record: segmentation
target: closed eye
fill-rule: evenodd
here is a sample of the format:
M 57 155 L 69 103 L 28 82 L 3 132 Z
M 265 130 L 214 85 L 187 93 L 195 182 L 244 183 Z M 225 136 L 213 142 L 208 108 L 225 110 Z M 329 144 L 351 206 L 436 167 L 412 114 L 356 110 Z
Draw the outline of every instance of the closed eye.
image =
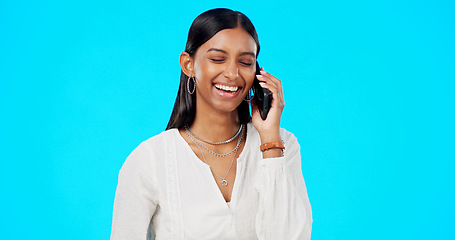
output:
M 223 59 L 212 59 L 214 58 L 210 59 L 211 61 L 216 62 L 222 62 L 225 60 Z
M 247 62 L 249 63 L 245 62 L 241 62 L 242 65 L 246 66 L 250 66 L 253 64 L 251 63 Z

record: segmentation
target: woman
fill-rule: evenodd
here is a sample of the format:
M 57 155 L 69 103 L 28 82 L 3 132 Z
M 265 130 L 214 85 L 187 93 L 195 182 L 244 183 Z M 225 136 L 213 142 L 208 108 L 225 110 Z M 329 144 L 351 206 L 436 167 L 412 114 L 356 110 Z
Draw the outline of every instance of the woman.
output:
M 270 90 L 273 95 L 271 107 L 266 119 L 262 120 L 256 103 L 252 101 L 252 118 L 249 113 L 249 93 L 256 75 L 256 60 L 260 47 L 254 26 L 244 14 L 227 9 L 214 9 L 203 13 L 195 19 L 190 29 L 185 50 L 180 56 L 181 74 L 180 85 L 174 108 L 166 131 L 145 141 L 130 154 L 121 169 L 115 199 L 111 239 L 143 239 L 147 237 L 162 239 L 310 239 L 312 219 L 311 209 L 301 171 L 300 149 L 296 138 L 290 133 L 280 128 L 280 121 L 284 103 L 281 81 L 262 69 L 257 77 L 263 88 Z

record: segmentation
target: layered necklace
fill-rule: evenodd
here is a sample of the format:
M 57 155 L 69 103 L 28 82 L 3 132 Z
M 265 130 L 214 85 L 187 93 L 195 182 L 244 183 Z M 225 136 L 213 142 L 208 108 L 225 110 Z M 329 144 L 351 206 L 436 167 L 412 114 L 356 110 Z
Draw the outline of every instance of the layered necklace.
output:
M 226 144 L 232 142 L 241 132 L 243 128 L 243 124 L 242 123 L 239 129 L 235 135 L 231 138 L 225 141 L 219 142 L 211 142 L 203 139 L 199 137 L 192 132 L 188 126 L 187 124 L 185 127 L 185 129 L 195 138 L 206 143 L 213 145 L 217 145 Z
M 191 140 L 199 149 L 201 153 L 203 159 L 205 163 L 209 166 L 211 171 L 214 175 L 220 179 L 220 182 L 221 186 L 228 186 L 228 182 L 226 179 L 230 171 L 232 166 L 235 159 L 236 154 L 241 144 L 243 137 L 244 127 L 243 123 L 239 129 L 239 130 L 235 135 L 235 136 L 228 140 L 221 142 L 212 143 L 201 138 L 192 133 L 188 126 L 184 126 L 186 134 Z M 205 148 L 208 152 L 217 157 L 225 157 L 230 155 L 233 154 L 233 157 L 230 164 L 229 168 L 224 177 L 219 176 L 218 174 L 214 172 L 206 160 L 202 150 L 201 147 Z M 200 141 L 202 141 L 209 144 L 215 145 L 226 144 L 233 141 L 233 140 L 239 136 L 240 135 L 238 139 L 236 147 L 228 153 L 222 154 L 217 153 L 211 150 Z

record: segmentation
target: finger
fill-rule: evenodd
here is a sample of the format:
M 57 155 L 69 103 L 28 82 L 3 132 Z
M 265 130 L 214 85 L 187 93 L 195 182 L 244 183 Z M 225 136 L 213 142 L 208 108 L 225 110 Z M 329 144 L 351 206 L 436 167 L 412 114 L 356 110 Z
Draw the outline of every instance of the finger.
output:
M 279 92 L 277 86 L 272 83 L 268 82 L 259 82 L 259 83 L 261 87 L 269 90 L 276 96 L 280 95 L 279 94 Z
M 264 82 L 260 82 L 261 87 L 262 87 L 271 91 L 273 96 L 272 99 L 272 107 L 279 107 L 281 104 L 282 106 L 282 97 L 279 95 L 281 95 L 278 90 L 274 85 L 270 85 L 270 84 Z
M 277 86 L 281 86 L 282 84 L 280 80 L 271 74 L 267 72 L 266 72 L 262 69 L 260 72 L 262 76 L 263 76 L 269 79 L 274 82 Z
M 258 79 L 259 80 L 266 83 L 270 85 L 272 85 L 277 88 L 279 87 L 273 80 L 268 77 L 267 77 L 263 75 L 256 75 Z
M 260 80 L 269 80 L 273 82 L 276 86 L 278 89 L 278 97 L 280 97 L 280 100 L 284 106 L 284 97 L 283 91 L 282 82 L 271 74 L 267 72 L 264 71 L 262 67 L 261 69 L 261 76 L 263 76 L 264 77 Z M 260 79 L 259 77 L 258 79 Z
M 269 84 L 271 84 L 275 85 L 278 90 L 278 95 L 282 96 L 282 85 L 281 81 L 272 75 L 268 73 L 264 72 L 266 71 L 261 71 L 261 75 L 257 75 L 259 80 L 266 82 Z M 259 77 L 260 76 L 262 77 Z
M 275 96 L 279 98 L 281 94 L 279 90 L 279 86 L 277 86 L 274 82 L 269 79 L 265 79 L 264 77 L 259 77 L 257 78 L 262 81 L 258 83 L 262 86 L 260 87 L 262 87 L 266 88 L 272 92 Z

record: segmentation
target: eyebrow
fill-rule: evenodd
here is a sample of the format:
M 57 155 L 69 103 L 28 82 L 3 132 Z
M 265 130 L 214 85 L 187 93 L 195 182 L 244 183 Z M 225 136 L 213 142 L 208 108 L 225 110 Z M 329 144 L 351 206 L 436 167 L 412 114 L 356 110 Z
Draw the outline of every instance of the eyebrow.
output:
M 209 48 L 211 49 L 207 50 L 207 52 L 214 51 L 222 52 L 222 53 L 226 54 L 228 53 L 224 50 L 216 48 Z M 239 55 L 241 56 L 246 55 L 250 55 L 254 57 L 256 57 L 255 53 L 253 52 L 243 52 Z

